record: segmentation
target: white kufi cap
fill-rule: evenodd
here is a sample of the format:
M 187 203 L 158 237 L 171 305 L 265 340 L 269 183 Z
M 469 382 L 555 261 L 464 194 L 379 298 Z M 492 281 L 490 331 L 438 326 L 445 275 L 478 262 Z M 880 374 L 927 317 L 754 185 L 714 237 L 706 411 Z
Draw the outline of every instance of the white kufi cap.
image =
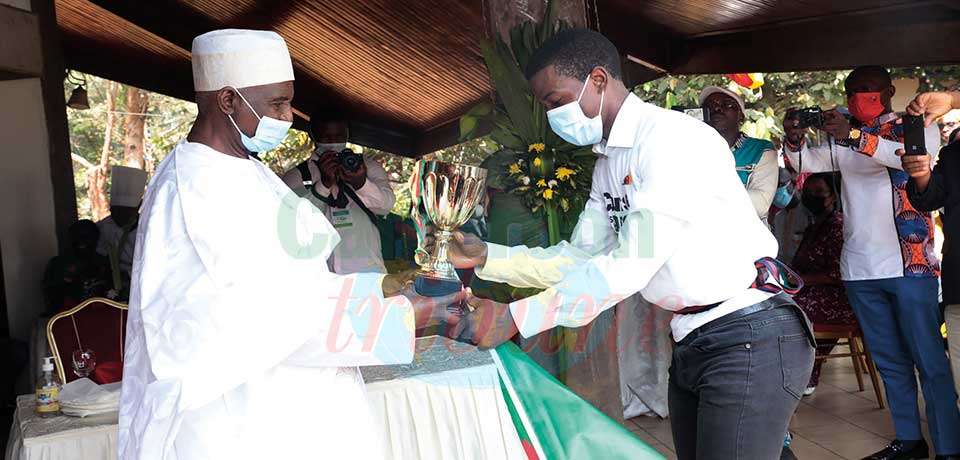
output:
M 146 172 L 141 169 L 121 166 L 112 166 L 112 172 L 110 206 L 121 206 L 134 208 L 139 207 L 147 181 L 147 177 Z
M 736 101 L 742 112 L 745 111 L 745 105 L 743 100 L 739 94 L 729 89 L 716 86 L 708 86 L 703 89 L 699 97 L 700 106 L 702 107 L 707 98 L 712 95 L 718 93 L 724 94 L 732 98 Z
M 225 87 L 243 88 L 294 80 L 293 66 L 285 41 L 279 34 L 269 31 L 234 29 L 223 29 L 209 32 L 196 37 L 192 45 L 192 66 L 195 92 L 217 91 Z

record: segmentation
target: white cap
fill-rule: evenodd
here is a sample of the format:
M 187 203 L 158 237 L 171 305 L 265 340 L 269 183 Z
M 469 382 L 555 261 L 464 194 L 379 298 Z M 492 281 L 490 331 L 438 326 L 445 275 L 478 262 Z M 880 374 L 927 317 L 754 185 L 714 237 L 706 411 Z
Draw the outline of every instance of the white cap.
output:
M 225 87 L 243 88 L 294 80 L 292 62 L 284 39 L 277 33 L 270 31 L 231 29 L 224 29 L 206 33 L 194 38 L 192 46 L 192 66 L 195 92 L 217 91 Z
M 53 371 L 54 369 L 54 359 L 51 355 L 51 357 L 44 357 L 43 360 L 42 369 L 40 369 L 44 372 L 49 371 Z
M 707 98 L 713 94 L 720 93 L 727 95 L 734 99 L 740 107 L 741 111 L 745 111 L 745 105 L 740 95 L 733 91 L 726 88 L 715 86 L 708 86 L 703 89 L 700 95 L 699 102 L 700 106 L 702 107 Z
M 112 173 L 110 206 L 139 207 L 147 180 L 146 172 L 140 169 L 121 166 L 112 166 Z

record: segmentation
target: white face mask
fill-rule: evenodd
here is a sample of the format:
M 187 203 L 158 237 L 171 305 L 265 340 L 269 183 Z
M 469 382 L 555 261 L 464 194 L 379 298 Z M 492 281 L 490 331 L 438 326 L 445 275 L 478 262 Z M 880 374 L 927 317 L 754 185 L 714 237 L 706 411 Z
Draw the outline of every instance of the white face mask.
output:
M 605 91 L 601 93 L 600 107 L 597 116 L 589 119 L 584 113 L 580 105 L 580 101 L 589 83 L 589 75 L 577 100 L 548 111 L 547 115 L 551 128 L 559 137 L 572 144 L 580 146 L 586 146 L 599 143 L 602 139 L 603 129 L 601 116 Z
M 345 142 L 340 143 L 316 143 L 316 153 L 322 153 L 329 151 L 340 152 L 347 148 Z
M 289 122 L 265 116 L 260 117 L 238 89 L 233 88 L 250 110 L 259 120 L 255 135 L 251 138 L 242 132 L 230 114 L 228 117 L 240 135 L 242 143 L 247 150 L 253 153 L 262 152 L 272 150 L 281 144 L 292 125 L 292 121 Z

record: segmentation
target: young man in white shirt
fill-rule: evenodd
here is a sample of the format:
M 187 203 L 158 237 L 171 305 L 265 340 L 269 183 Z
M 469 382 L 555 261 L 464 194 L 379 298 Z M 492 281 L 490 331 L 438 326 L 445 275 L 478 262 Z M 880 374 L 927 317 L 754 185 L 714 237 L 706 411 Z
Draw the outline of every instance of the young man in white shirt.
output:
M 886 68 L 868 66 L 855 69 L 845 81 L 849 109 L 854 125 L 835 110 L 823 113 L 825 122 L 821 129 L 833 137 L 826 145 L 813 147 L 787 139 L 784 151 L 793 165 L 803 172 L 841 171 L 842 177 L 841 195 L 844 213 L 844 240 L 840 270 L 846 291 L 883 380 L 897 438 L 886 448 L 870 456 L 869 460 L 926 459 L 929 445 L 923 439 L 917 393 L 917 372 L 923 390 L 930 435 L 939 458 L 960 454 L 960 417 L 950 369 L 939 330 L 941 322 L 938 300 L 939 262 L 934 251 L 934 228 L 930 213 L 917 210 L 907 197 L 908 175 L 895 151 L 903 148 L 903 126 L 890 104 L 895 91 Z M 934 155 L 939 150 L 939 134 L 935 126 L 929 126 L 925 132 L 926 150 Z
M 346 144 L 349 139 L 349 124 L 343 115 L 336 111 L 318 110 L 311 114 L 310 133 L 315 145 L 315 151 L 308 160 L 284 174 L 283 179 L 291 188 L 310 199 L 323 212 L 339 233 L 341 241 L 334 251 L 328 262 L 332 271 L 338 274 L 363 273 L 386 273 L 381 246 L 380 235 L 375 223 L 376 218 L 390 213 L 396 201 L 396 197 L 384 168 L 378 161 L 364 158 L 360 155 L 352 155 Z
M 671 324 L 676 343 L 671 371 L 669 402 L 675 444 L 679 459 L 771 459 L 779 457 L 788 422 L 798 403 L 813 364 L 813 340 L 805 316 L 768 276 L 758 284 L 757 260 L 776 256 L 777 242 L 758 218 L 736 170 L 726 142 L 709 126 L 683 114 L 644 103 L 626 88 L 621 79 L 620 56 L 613 44 L 600 34 L 582 28 L 558 33 L 534 53 L 526 70 L 534 97 L 546 106 L 552 130 L 571 143 L 593 145 L 597 158 L 589 200 L 571 240 L 547 249 L 490 245 L 458 232 L 449 256 L 460 267 L 476 266 L 478 277 L 522 287 L 546 288 L 541 294 L 506 305 L 469 296 L 468 301 L 478 308 L 461 320 L 464 335 L 474 334 L 481 346 L 494 346 L 519 331 L 525 338 L 556 326 L 577 327 L 587 324 L 603 311 L 637 292 L 655 304 L 676 313 Z M 771 263 L 781 275 L 785 268 Z

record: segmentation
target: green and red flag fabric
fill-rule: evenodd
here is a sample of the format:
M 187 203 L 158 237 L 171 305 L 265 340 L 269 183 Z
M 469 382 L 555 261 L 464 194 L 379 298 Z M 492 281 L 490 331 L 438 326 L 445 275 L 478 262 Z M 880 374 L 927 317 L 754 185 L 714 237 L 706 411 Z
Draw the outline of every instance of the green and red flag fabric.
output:
M 529 460 L 579 460 L 583 459 L 626 460 L 663 460 L 664 457 L 554 378 L 525 354 L 512 341 L 490 351 L 497 366 L 504 397 L 517 432 Z

